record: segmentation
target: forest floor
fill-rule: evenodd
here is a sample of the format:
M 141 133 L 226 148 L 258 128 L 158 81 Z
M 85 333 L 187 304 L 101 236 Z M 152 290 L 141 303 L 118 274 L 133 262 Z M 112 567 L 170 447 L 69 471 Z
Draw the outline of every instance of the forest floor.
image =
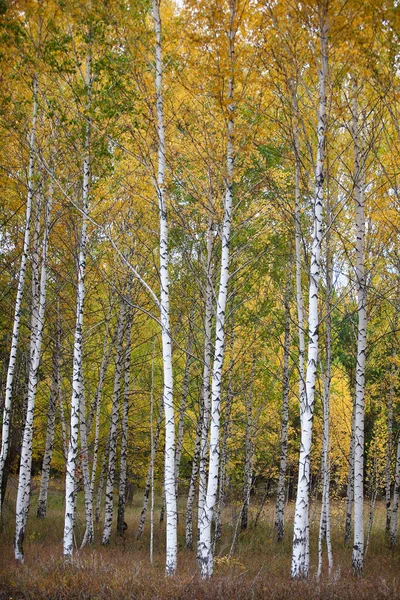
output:
M 225 509 L 223 537 L 216 551 L 215 574 L 211 581 L 202 582 L 197 575 L 195 553 L 185 549 L 184 530 L 185 497 L 182 497 L 179 508 L 179 546 L 178 569 L 176 578 L 164 578 L 164 524 L 159 524 L 160 504 L 156 502 L 153 566 L 149 562 L 149 530 L 147 522 L 143 537 L 137 541 L 135 537 L 142 500 L 141 494 L 135 495 L 126 512 L 127 532 L 123 539 L 114 534 L 110 546 L 100 546 L 101 524 L 96 526 L 96 543 L 76 554 L 72 564 L 65 564 L 62 555 L 63 512 L 63 494 L 60 485 L 53 481 L 46 520 L 36 518 L 37 490 L 33 492 L 25 545 L 25 562 L 22 566 L 15 563 L 13 553 L 15 491 L 8 492 L 5 500 L 3 530 L 0 536 L 0 600 L 32 599 L 74 600 L 161 599 L 273 599 L 277 600 L 346 599 L 369 600 L 385 598 L 400 598 L 400 548 L 391 551 L 385 538 L 385 505 L 377 501 L 374 523 L 365 563 L 365 576 L 359 580 L 351 575 L 351 548 L 345 547 L 343 541 L 344 501 L 332 501 L 332 519 L 334 570 L 330 578 L 327 573 L 326 558 L 324 553 L 324 570 L 320 581 L 316 580 L 319 503 L 314 503 L 311 510 L 311 575 L 307 582 L 290 582 L 290 571 L 293 504 L 289 503 L 287 510 L 287 534 L 284 542 L 279 543 L 275 540 L 273 527 L 274 509 L 273 499 L 266 503 L 256 528 L 252 523 L 258 509 L 256 499 L 251 509 L 248 531 L 240 534 L 231 559 L 228 556 L 240 508 L 239 504 L 232 503 Z M 80 504 L 76 527 L 77 544 L 82 538 L 84 524 L 82 520 L 83 510 Z M 367 504 L 365 508 L 367 526 L 368 509 Z

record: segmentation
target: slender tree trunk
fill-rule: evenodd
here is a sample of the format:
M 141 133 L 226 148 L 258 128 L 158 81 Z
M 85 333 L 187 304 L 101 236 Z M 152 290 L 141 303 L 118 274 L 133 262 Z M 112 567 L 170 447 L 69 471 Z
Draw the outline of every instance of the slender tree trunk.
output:
M 200 443 L 199 476 L 198 509 L 197 514 L 199 527 L 199 520 L 203 510 L 206 493 L 207 473 L 207 461 L 208 441 L 210 417 L 211 399 L 210 377 L 211 373 L 212 347 L 211 339 L 213 315 L 213 272 L 212 256 L 213 244 L 212 219 L 209 215 L 207 234 L 207 255 L 206 276 L 205 299 L 204 338 L 204 357 L 202 387 L 200 403 L 201 403 L 201 438 Z
M 199 464 L 201 445 L 201 437 L 203 418 L 203 406 L 200 407 L 200 412 L 196 427 L 196 435 L 194 447 L 191 475 L 189 485 L 185 516 L 185 536 L 186 548 L 193 550 L 193 509 L 197 477 L 199 470 Z
M 111 315 L 111 309 L 106 321 L 106 327 L 103 346 L 103 352 L 99 375 L 99 379 L 96 391 L 94 403 L 95 409 L 95 436 L 93 450 L 93 460 L 90 487 L 90 493 L 93 502 L 99 450 L 100 428 L 101 398 L 105 376 L 109 361 L 111 349 L 113 344 L 110 342 L 109 348 L 107 349 L 109 329 L 109 322 Z M 96 501 L 95 518 L 97 524 L 99 521 L 99 514 L 100 506 L 98 509 Z M 88 423 L 88 431 L 90 431 L 91 427 Z M 102 492 L 102 486 L 101 488 L 100 497 Z
M 136 539 L 139 539 L 142 535 L 144 530 L 144 526 L 146 518 L 148 501 L 151 489 L 152 475 L 154 468 L 154 463 L 158 448 L 159 440 L 163 418 L 164 407 L 163 406 L 163 401 L 161 401 L 160 405 L 158 418 L 154 437 L 154 441 L 153 446 L 151 452 L 151 457 L 147 475 L 144 493 L 143 504 L 136 535 Z
M 94 540 L 93 506 L 90 482 L 89 463 L 88 454 L 87 431 L 86 409 L 85 396 L 85 390 L 82 366 L 81 364 L 81 390 L 79 410 L 80 441 L 81 447 L 80 457 L 82 470 L 84 491 L 85 513 L 85 517 L 86 527 L 84 537 L 81 545 L 81 549 L 87 544 L 92 544 Z
M 128 429 L 128 422 L 130 401 L 131 385 L 131 342 L 132 324 L 133 324 L 131 311 L 129 311 L 127 320 L 124 365 L 124 389 L 123 400 L 122 423 L 121 449 L 120 456 L 120 471 L 119 488 L 118 505 L 117 530 L 120 536 L 124 536 L 125 526 L 125 514 L 126 492 L 127 470 Z
M 76 503 L 75 492 L 75 475 L 77 463 L 79 428 L 80 401 L 82 392 L 81 385 L 83 325 L 85 294 L 85 281 L 87 234 L 87 219 L 89 203 L 90 169 L 90 149 L 91 121 L 88 117 L 86 126 L 85 149 L 85 154 L 83 166 L 82 216 L 81 233 L 78 261 L 78 277 L 77 290 L 76 321 L 74 337 L 71 408 L 70 421 L 70 436 L 66 469 L 64 534 L 63 541 L 63 553 L 66 558 L 72 558 L 73 552 L 73 530 L 75 518 Z M 90 100 L 92 82 L 91 67 L 91 59 L 90 54 L 87 58 L 86 71 L 86 81 L 88 88 L 89 104 Z
M 37 102 L 38 88 L 37 76 L 33 80 L 33 112 L 31 129 L 29 143 L 29 165 L 27 186 L 28 190 L 26 208 L 24 236 L 20 267 L 18 278 L 17 290 L 11 344 L 7 374 L 3 413 L 2 432 L 2 437 L 0 455 L 0 496 L 1 496 L 3 475 L 8 452 L 10 431 L 12 393 L 18 346 L 21 316 L 22 298 L 25 280 L 26 270 L 30 239 L 30 233 L 32 206 L 34 194 L 34 176 L 35 156 L 36 126 L 38 106 Z M 0 513 L 1 515 L 2 498 L 0 497 Z
M 349 453 L 348 470 L 348 476 L 346 494 L 346 506 L 345 529 L 345 534 L 344 539 L 345 545 L 349 545 L 351 536 L 352 518 L 352 512 L 354 496 L 354 457 L 355 435 L 355 404 L 353 400 L 351 432 Z
M 33 283 L 33 293 L 31 328 L 31 336 L 30 357 L 27 398 L 27 410 L 21 452 L 16 510 L 15 557 L 17 561 L 24 562 L 23 545 L 30 500 L 33 427 L 35 402 L 38 378 L 38 371 L 41 355 L 41 347 L 44 325 L 44 318 L 46 297 L 48 244 L 52 198 L 52 187 L 50 183 L 49 196 L 45 207 L 44 230 L 42 244 L 42 261 L 40 273 L 40 281 Z M 35 217 L 40 226 L 40 211 Z
M 227 152 L 225 200 L 222 235 L 221 264 L 219 288 L 217 300 L 215 342 L 211 394 L 211 413 L 209 469 L 206 498 L 202 512 L 199 518 L 199 532 L 198 551 L 200 574 L 203 579 L 211 577 L 213 573 L 214 560 L 211 536 L 211 525 L 217 497 L 219 466 L 220 405 L 222 371 L 224 359 L 225 331 L 225 319 L 229 273 L 229 251 L 233 198 L 232 192 L 234 165 L 234 150 L 233 146 L 234 128 L 234 57 L 236 6 L 236 0 L 230 0 L 229 56 L 230 66 L 230 72 L 228 81 Z
M 102 539 L 102 545 L 109 544 L 111 534 L 114 509 L 113 504 L 117 446 L 117 433 L 120 404 L 121 386 L 121 380 L 124 356 L 123 349 L 123 343 L 126 312 L 126 305 L 124 300 L 121 300 L 117 329 L 116 348 L 116 359 L 112 405 L 110 423 L 108 454 L 108 466 L 106 483 L 105 504 L 105 512 L 104 525 Z
M 233 354 L 234 340 L 234 324 L 232 324 L 231 339 L 230 343 L 231 356 L 229 368 L 229 375 L 226 400 L 225 413 L 225 419 L 223 428 L 223 432 L 221 448 L 220 473 L 218 505 L 215 514 L 214 549 L 216 543 L 222 536 L 222 512 L 225 504 L 226 494 L 226 466 L 228 458 L 227 453 L 227 445 L 231 420 L 231 413 L 234 395 L 233 384 L 233 374 L 234 358 Z
M 96 523 L 100 523 L 101 501 L 105 482 L 107 466 L 108 462 L 107 463 L 108 453 L 108 440 L 106 446 L 104 453 L 98 486 L 97 490 L 95 510 L 95 517 Z
M 327 4 L 325 0 L 320 8 L 320 27 L 321 61 L 319 77 L 318 145 L 315 175 L 316 179 L 314 213 L 314 228 L 311 253 L 309 296 L 309 315 L 308 326 L 309 334 L 305 401 L 300 405 L 301 433 L 298 482 L 295 512 L 291 576 L 295 578 L 307 578 L 309 573 L 309 506 L 310 484 L 310 466 L 315 385 L 317 371 L 318 351 L 318 303 L 320 271 L 320 257 L 322 234 L 322 217 L 324 170 L 324 152 L 326 129 L 326 84 L 328 69 L 328 37 Z
M 241 514 L 241 530 L 243 531 L 247 529 L 248 523 L 248 511 L 253 478 L 253 454 L 254 450 L 253 441 L 253 398 L 254 364 L 254 360 L 253 363 L 251 387 L 250 393 L 247 395 L 246 402 L 246 415 L 247 417 L 245 443 L 245 458 L 244 475 L 242 495 L 243 502 Z
M 397 352 L 396 343 L 394 340 L 392 351 L 392 360 L 390 372 L 389 403 L 388 404 L 387 417 L 388 439 L 386 450 L 385 479 L 386 520 L 386 534 L 390 536 L 391 526 L 391 514 L 392 510 L 391 505 L 391 468 L 393 449 L 393 403 L 395 392 L 394 383 L 396 367 L 396 360 Z M 398 313 L 396 305 L 394 325 L 394 337 L 396 341 L 396 332 L 398 324 Z
M 365 381 L 366 340 L 367 326 L 366 303 L 366 284 L 364 260 L 365 232 L 364 178 L 364 159 L 362 155 L 362 146 L 360 136 L 357 100 L 355 96 L 353 113 L 354 169 L 354 197 L 356 205 L 356 278 L 358 302 L 357 364 L 356 369 L 355 412 L 354 478 L 354 538 L 352 564 L 353 572 L 357 575 L 361 575 L 363 571 L 364 537 L 363 508 L 364 500 L 364 403 Z
M 391 523 L 390 542 L 392 547 L 396 546 L 397 540 L 398 511 L 399 504 L 400 490 L 400 436 L 398 436 L 397 444 L 396 459 L 395 482 L 393 496 L 393 502 L 391 519 Z
M 186 351 L 186 357 L 184 375 L 183 379 L 181 401 L 179 411 L 178 434 L 177 439 L 175 459 L 176 498 L 178 502 L 178 491 L 179 473 L 182 450 L 184 430 L 184 423 L 186 411 L 187 399 L 189 390 L 190 370 L 192 359 L 191 350 L 192 352 L 192 335 L 190 330 Z M 193 314 L 191 310 L 190 323 L 190 328 L 193 320 Z
M 326 359 L 324 379 L 323 402 L 323 435 L 321 467 L 322 475 L 322 497 L 319 536 L 319 545 L 318 578 L 320 577 L 322 570 L 322 563 L 323 541 L 326 539 L 329 573 L 331 573 L 333 564 L 332 558 L 330 518 L 330 499 L 329 495 L 330 487 L 330 466 L 329 461 L 330 439 L 330 399 L 331 377 L 332 345 L 331 322 L 332 266 L 332 261 L 330 243 L 330 235 L 331 221 L 330 204 L 328 199 L 327 206 L 326 260 L 326 315 L 325 319 L 326 331 Z
M 287 462 L 288 444 L 289 399 L 289 387 L 290 383 L 289 378 L 290 339 L 290 323 L 291 319 L 290 310 L 291 282 L 291 273 L 289 272 L 287 281 L 284 301 L 285 313 L 284 338 L 283 373 L 282 407 L 281 430 L 281 450 L 279 474 L 277 490 L 275 526 L 278 541 L 282 541 L 284 537 L 284 519 L 285 497 L 285 489 Z
M 49 403 L 47 429 L 46 436 L 45 449 L 42 466 L 41 479 L 37 512 L 37 517 L 42 518 L 46 517 L 47 507 L 48 488 L 50 477 L 50 469 L 52 457 L 55 431 L 55 422 L 59 384 L 59 374 L 60 348 L 58 342 L 59 340 L 58 331 L 55 336 L 55 340 L 53 353 L 52 380 Z
M 175 470 L 175 424 L 173 400 L 172 343 L 170 332 L 169 289 L 169 260 L 167 211 L 165 187 L 165 135 L 163 101 L 163 69 L 161 23 L 159 0 L 152 0 L 155 36 L 156 40 L 155 59 L 156 74 L 155 78 L 158 144 L 157 193 L 159 206 L 160 232 L 160 313 L 162 340 L 162 348 L 164 371 L 164 383 L 163 402 L 165 414 L 165 456 L 164 479 L 166 506 L 166 576 L 173 576 L 177 567 L 177 512 Z

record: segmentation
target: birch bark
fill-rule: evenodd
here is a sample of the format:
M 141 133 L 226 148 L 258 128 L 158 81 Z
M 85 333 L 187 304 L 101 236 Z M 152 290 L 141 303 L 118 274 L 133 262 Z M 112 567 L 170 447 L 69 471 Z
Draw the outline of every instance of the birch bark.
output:
M 124 366 L 124 388 L 123 399 L 122 422 L 120 461 L 120 471 L 119 488 L 118 505 L 117 530 L 120 536 L 124 535 L 125 527 L 124 528 L 126 493 L 127 469 L 128 428 L 128 422 L 130 402 L 131 384 L 131 337 L 133 321 L 131 312 L 128 312 L 125 337 L 126 337 L 125 345 Z
M 391 520 L 390 542 L 392 547 L 396 546 L 397 540 L 398 514 L 399 501 L 400 493 L 400 435 L 397 442 L 396 459 L 395 482 L 393 494 L 393 502 Z
M 81 366 L 81 391 L 79 405 L 79 418 L 80 440 L 81 449 L 80 450 L 80 456 L 83 478 L 85 510 L 85 517 L 86 525 L 84 537 L 81 545 L 81 549 L 87 544 L 92 544 L 94 540 L 93 506 L 90 483 L 89 463 L 88 456 L 87 429 L 85 393 L 82 365 Z
M 175 461 L 176 498 L 178 502 L 178 486 L 180 465 L 183 442 L 184 428 L 187 400 L 189 390 L 190 370 L 192 359 L 191 353 L 192 349 L 192 335 L 190 330 L 186 351 L 186 357 L 184 375 L 182 385 L 181 401 L 179 411 L 178 432 L 177 439 Z M 192 325 L 193 315 L 193 311 L 191 311 L 190 320 L 190 328 Z
M 226 497 L 227 480 L 226 467 L 228 459 L 228 451 L 227 446 L 231 420 L 231 414 L 234 396 L 233 381 L 233 376 L 234 358 L 233 354 L 234 340 L 234 324 L 233 322 L 230 339 L 230 347 L 231 355 L 229 369 L 229 375 L 226 399 L 225 414 L 225 419 L 223 427 L 223 431 L 221 448 L 220 471 L 220 475 L 218 495 L 218 504 L 215 513 L 215 515 L 214 549 L 216 543 L 222 536 L 222 515 Z
M 365 236 L 364 161 L 362 154 L 362 147 L 359 123 L 357 100 L 355 95 L 353 111 L 354 172 L 354 196 L 356 207 L 356 266 L 355 270 L 357 290 L 358 309 L 357 355 L 355 401 L 355 427 L 354 450 L 354 537 L 352 563 L 353 572 L 357 575 L 361 575 L 363 571 L 364 539 L 363 507 L 364 501 L 364 404 L 365 380 L 366 340 L 367 326 L 366 303 L 366 284 L 364 258 Z
M 24 562 L 23 544 L 29 508 L 30 498 L 33 429 L 34 413 L 38 376 L 38 371 L 41 355 L 41 347 L 44 325 L 44 318 L 46 298 L 48 242 L 49 238 L 50 217 L 52 202 L 52 184 L 50 184 L 49 195 L 45 208 L 44 229 L 42 244 L 42 251 L 40 277 L 40 284 L 34 283 L 37 288 L 34 292 L 32 307 L 30 357 L 27 396 L 27 410 L 21 452 L 18 486 L 16 509 L 15 560 Z M 40 212 L 35 217 L 40 222 Z
M 64 533 L 63 540 L 63 553 L 66 558 L 72 558 L 73 552 L 73 532 L 75 517 L 75 475 L 77 463 L 79 428 L 80 401 L 82 392 L 81 385 L 83 326 L 85 295 L 85 282 L 87 235 L 87 219 L 89 204 L 90 170 L 90 153 L 91 121 L 88 117 L 86 126 L 85 147 L 85 153 L 83 165 L 82 214 L 81 233 L 78 260 L 78 271 L 76 313 L 76 320 L 74 338 L 71 409 L 70 416 L 70 435 L 66 468 Z M 86 83 L 88 91 L 88 103 L 90 106 L 91 89 L 92 85 L 91 58 L 89 54 L 86 63 Z
M 391 517 L 392 513 L 391 500 L 391 483 L 392 479 L 391 474 L 391 468 L 393 448 L 393 402 L 395 394 L 395 387 L 396 357 L 397 353 L 396 340 L 396 333 L 398 325 L 398 308 L 396 304 L 394 322 L 393 326 L 394 334 L 394 340 L 392 350 L 392 360 L 390 372 L 390 379 L 389 396 L 387 416 L 388 440 L 386 451 L 385 478 L 385 489 L 386 511 L 386 534 L 390 536 L 391 526 Z
M 325 1 L 320 8 L 320 57 L 319 86 L 318 135 L 318 144 L 315 175 L 314 226 L 311 254 L 309 294 L 309 309 L 308 328 L 309 334 L 305 398 L 300 407 L 301 431 L 298 483 L 295 512 L 291 574 L 291 578 L 307 578 L 309 573 L 309 502 L 310 480 L 310 457 L 312 441 L 312 432 L 314 405 L 315 384 L 317 371 L 318 349 L 318 303 L 320 272 L 320 258 L 322 234 L 322 217 L 324 170 L 324 153 L 326 130 L 326 83 L 328 71 L 328 37 L 327 4 Z
M 234 129 L 234 61 L 236 4 L 236 0 L 230 0 L 229 5 L 230 14 L 229 41 L 229 57 L 230 69 L 227 98 L 228 102 L 227 131 L 227 141 L 225 197 L 222 237 L 220 278 L 216 312 L 216 326 L 211 395 L 211 418 L 209 451 L 209 470 L 205 502 L 199 520 L 199 530 L 198 553 L 200 574 L 203 579 L 211 577 L 213 573 L 214 560 L 211 536 L 211 526 L 217 495 L 219 471 L 220 404 L 222 371 L 224 359 L 225 333 L 225 319 L 229 273 L 229 251 L 233 198 L 232 191 L 234 167 L 234 149 L 233 145 Z
M 163 72 L 160 0 L 152 0 L 154 27 L 156 41 L 155 54 L 155 82 L 158 146 L 157 183 L 156 187 L 159 207 L 160 229 L 160 315 L 162 339 L 162 350 L 164 370 L 164 383 L 163 402 L 165 414 L 165 453 L 164 480 L 166 511 L 166 576 L 173 576 L 177 567 L 177 512 L 175 470 L 175 423 L 173 399 L 172 342 L 170 332 L 169 295 L 169 260 L 167 211 L 165 187 L 165 135 L 163 97 Z
M 109 544 L 112 529 L 114 488 L 116 461 L 117 441 L 117 432 L 120 402 L 121 384 L 121 380 L 124 356 L 123 349 L 123 342 L 125 325 L 126 309 L 125 301 L 121 300 L 117 329 L 116 348 L 116 360 L 111 414 L 110 423 L 108 454 L 108 466 L 106 483 L 105 504 L 105 514 L 102 541 L 103 545 Z
M 50 477 L 50 467 L 52 458 L 55 430 L 55 421 L 59 383 L 59 371 L 60 349 L 58 343 L 58 336 L 56 332 L 53 354 L 52 369 L 52 380 L 49 403 L 48 414 L 48 419 L 44 454 L 42 468 L 41 479 L 37 512 L 37 518 L 46 518 L 48 489 Z
M 287 463 L 288 443 L 289 400 L 289 369 L 290 347 L 290 323 L 291 319 L 290 310 L 291 280 L 291 274 L 289 271 L 284 299 L 285 315 L 284 333 L 283 364 L 282 414 L 281 421 L 281 451 L 276 503 L 276 508 L 275 527 L 278 541 L 282 541 L 284 537 L 284 519 L 285 497 L 285 487 Z
M 146 518 L 148 501 L 150 493 L 152 480 L 152 476 L 154 468 L 154 463 L 158 448 L 159 440 L 163 418 L 164 406 L 163 408 L 163 403 L 161 400 L 154 438 L 153 445 L 151 451 L 151 457 L 147 475 L 144 493 L 143 505 L 140 517 L 137 531 L 136 535 L 136 539 L 139 539 L 142 535 L 144 530 L 144 526 Z
M 203 510 L 205 500 L 207 483 L 207 457 L 211 399 L 210 397 L 211 393 L 210 381 L 211 371 L 212 349 L 211 335 L 212 333 L 213 309 L 213 268 L 212 261 L 213 239 L 213 226 L 211 217 L 209 217 L 207 232 L 207 255 L 206 276 L 205 299 L 204 336 L 204 359 L 201 398 L 201 434 L 200 445 L 199 468 L 198 517 L 198 522 Z M 190 513 L 193 507 L 190 505 Z
M 4 403 L 2 429 L 2 437 L 0 455 L 0 516 L 1 514 L 2 501 L 1 494 L 4 468 L 8 453 L 10 429 L 12 392 L 19 337 L 21 314 L 22 298 L 25 280 L 27 262 L 30 240 L 30 235 L 32 204 L 35 192 L 34 186 L 35 151 L 38 104 L 37 100 L 38 92 L 38 84 L 37 77 L 34 75 L 33 84 L 33 111 L 31 129 L 29 139 L 29 162 L 27 186 L 28 190 L 27 195 L 24 236 L 20 267 L 18 279 L 11 344 L 7 373 Z
M 323 402 L 323 437 L 321 466 L 322 476 L 322 497 L 319 536 L 319 556 L 317 576 L 320 577 L 322 570 L 322 563 L 323 541 L 326 540 L 329 572 L 331 574 L 333 563 L 331 541 L 330 514 L 330 466 L 329 461 L 330 439 L 330 399 L 331 377 L 332 347 L 332 335 L 331 328 L 332 324 L 331 311 L 332 277 L 332 261 L 330 243 L 330 235 L 331 221 L 330 204 L 328 198 L 327 207 L 326 261 L 326 315 L 325 319 L 326 327 L 326 359 L 324 379 Z

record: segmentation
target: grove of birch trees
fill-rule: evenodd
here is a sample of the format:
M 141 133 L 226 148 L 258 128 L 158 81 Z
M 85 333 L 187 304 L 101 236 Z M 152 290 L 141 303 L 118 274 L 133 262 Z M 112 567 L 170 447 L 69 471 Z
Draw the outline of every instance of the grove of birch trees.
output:
M 222 554 L 231 558 L 244 535 L 255 535 L 272 506 L 274 535 L 278 543 L 290 544 L 292 580 L 337 573 L 338 537 L 353 551 L 350 568 L 355 576 L 363 576 L 377 502 L 384 503 L 386 552 L 396 552 L 400 485 L 400 383 L 397 345 L 400 303 L 400 44 L 400 8 L 396 0 L 133 0 L 0 0 L 0 200 L 1 210 L 0 381 L 1 435 L 0 468 L 1 526 L 13 528 L 15 560 L 21 565 L 30 550 L 26 535 L 34 519 L 48 519 L 55 488 L 62 499 L 63 530 L 58 550 L 69 564 L 90 547 L 114 545 L 119 538 L 138 544 L 148 540 L 149 562 L 161 551 L 168 578 L 180 572 L 180 552 L 192 555 L 201 580 L 211 579 Z M 140 506 L 135 522 L 126 516 L 134 495 Z M 158 549 L 154 529 L 161 519 L 165 546 Z M 331 516 L 336 505 L 343 506 L 340 518 Z

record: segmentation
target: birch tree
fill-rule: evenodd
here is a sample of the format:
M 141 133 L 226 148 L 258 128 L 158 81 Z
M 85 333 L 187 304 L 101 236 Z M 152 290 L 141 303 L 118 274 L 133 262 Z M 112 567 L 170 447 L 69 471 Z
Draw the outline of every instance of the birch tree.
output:
M 60 369 L 60 348 L 59 341 L 60 337 L 57 330 L 55 337 L 52 364 L 52 379 L 49 402 L 47 427 L 46 434 L 45 449 L 43 458 L 39 497 L 37 511 L 37 518 L 43 518 L 46 516 L 47 508 L 48 489 L 50 477 L 50 469 L 53 451 L 55 428 L 55 422 L 59 387 Z
M 35 266 L 33 270 L 33 292 L 31 326 L 30 355 L 27 396 L 27 408 L 21 452 L 16 507 L 15 558 L 19 562 L 24 562 L 23 544 L 25 533 L 30 501 L 33 427 L 35 403 L 38 379 L 38 372 L 41 356 L 41 349 L 44 326 L 44 319 L 46 298 L 47 276 L 48 270 L 47 263 L 49 236 L 53 189 L 50 183 L 47 201 L 45 206 L 44 229 L 42 245 L 40 280 L 36 282 Z M 36 223 L 40 223 L 40 211 L 36 213 Z
M 173 576 L 177 567 L 177 512 L 175 470 L 175 426 L 173 396 L 172 345 L 170 326 L 169 295 L 169 267 L 168 228 L 165 182 L 165 167 L 166 163 L 165 144 L 165 133 L 163 99 L 163 69 L 160 6 L 160 0 L 152 0 L 154 27 L 156 44 L 155 49 L 155 81 L 158 149 L 157 162 L 157 177 L 156 188 L 159 208 L 160 230 L 160 243 L 159 247 L 160 267 L 160 315 L 162 342 L 162 352 L 164 368 L 164 381 L 163 402 L 165 414 L 165 452 L 164 485 L 166 504 L 166 576 Z
M 283 358 L 282 405 L 281 430 L 281 451 L 278 482 L 276 498 L 276 507 L 275 526 L 278 542 L 284 538 L 284 517 L 285 495 L 286 470 L 287 466 L 288 442 L 289 401 L 289 369 L 290 347 L 290 323 L 291 319 L 290 310 L 291 278 L 290 272 L 287 280 L 284 301 L 285 312 Z
M 70 436 L 66 468 L 64 533 L 63 542 L 63 550 L 65 558 L 71 558 L 73 554 L 73 532 L 75 516 L 75 474 L 77 463 L 80 407 L 82 390 L 82 384 L 83 326 L 85 295 L 85 277 L 87 250 L 87 225 L 89 205 L 91 120 L 88 116 L 86 124 L 83 170 L 82 209 L 82 218 L 77 268 L 78 272 L 76 307 L 76 320 L 74 337 L 71 408 L 70 415 Z M 91 56 L 88 55 L 86 61 L 86 84 L 88 96 L 88 104 L 90 105 L 92 82 Z
M 307 578 L 309 573 L 309 504 L 310 482 L 310 457 L 312 441 L 312 432 L 314 405 L 315 385 L 317 372 L 318 350 L 318 305 L 320 270 L 320 260 L 322 233 L 322 218 L 324 175 L 324 153 L 326 130 L 326 87 L 328 72 L 328 8 L 326 0 L 319 5 L 319 27 L 320 49 L 318 125 L 317 124 L 318 143 L 315 172 L 315 185 L 313 231 L 310 266 L 308 333 L 309 334 L 306 379 L 304 402 L 300 405 L 301 432 L 298 483 L 295 512 L 291 574 L 292 578 Z
M 126 311 L 127 307 L 125 301 L 121 298 L 121 303 L 118 320 L 116 342 L 116 358 L 112 404 L 110 423 L 108 450 L 108 465 L 106 482 L 104 526 L 102 537 L 102 545 L 109 544 L 111 535 L 113 516 L 113 506 L 115 477 L 117 446 L 117 433 L 120 404 L 121 381 L 124 359 L 123 344 L 125 327 Z
M 229 0 L 229 28 L 228 32 L 230 73 L 228 78 L 226 147 L 227 151 L 226 157 L 225 196 L 222 235 L 221 261 L 219 287 L 217 299 L 215 340 L 211 392 L 211 415 L 209 453 L 209 470 L 205 502 L 199 520 L 198 556 L 200 569 L 200 574 L 203 579 L 211 577 L 213 573 L 214 559 L 211 538 L 211 525 L 217 497 L 219 466 L 220 405 L 222 371 L 224 359 L 225 331 L 225 320 L 229 274 L 229 249 L 233 201 L 234 149 L 233 143 L 234 129 L 234 57 L 236 26 L 236 0 Z
M 364 406 L 365 382 L 366 339 L 367 331 L 366 296 L 366 283 L 364 258 L 365 238 L 365 196 L 364 192 L 365 182 L 365 165 L 362 146 L 358 109 L 357 92 L 354 97 L 353 114 L 354 171 L 354 197 L 356 208 L 356 256 L 355 277 L 357 289 L 358 316 L 355 403 L 354 469 L 354 537 L 352 563 L 353 572 L 357 575 L 361 575 L 363 571 L 364 543 L 364 513 L 363 509 L 364 501 Z M 353 85 L 357 91 L 357 82 Z
M 37 115 L 38 111 L 38 80 L 36 74 L 33 78 L 33 110 L 31 128 L 29 138 L 29 161 L 27 185 L 27 196 L 24 231 L 23 246 L 19 271 L 12 332 L 10 352 L 7 373 L 3 413 L 2 434 L 0 457 L 0 515 L 1 513 L 2 501 L 1 494 L 4 470 L 8 452 L 10 431 L 11 411 L 12 393 L 18 346 L 20 327 L 22 302 L 28 256 L 30 240 L 32 205 L 35 193 L 35 185 L 34 176 L 35 172 Z
M 125 505 L 126 499 L 127 465 L 128 435 L 128 423 L 130 402 L 131 386 L 131 339 L 133 320 L 131 312 L 128 312 L 127 319 L 125 337 L 124 372 L 124 388 L 123 395 L 122 418 L 120 461 L 120 472 L 119 483 L 118 506 L 117 529 L 120 536 L 124 534 Z

